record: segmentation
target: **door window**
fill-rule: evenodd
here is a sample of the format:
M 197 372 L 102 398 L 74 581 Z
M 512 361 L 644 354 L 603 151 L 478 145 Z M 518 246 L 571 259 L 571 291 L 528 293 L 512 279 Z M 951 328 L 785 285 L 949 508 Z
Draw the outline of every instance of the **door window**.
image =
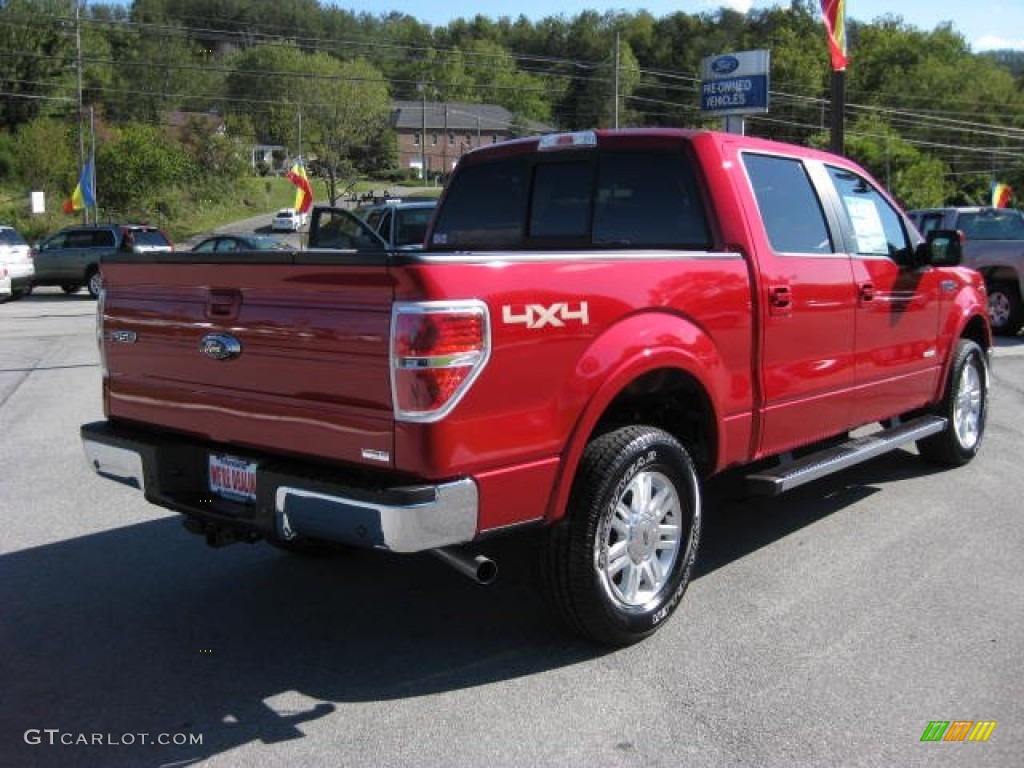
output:
M 777 253 L 822 254 L 835 252 L 820 201 L 801 161 L 791 158 L 745 153 L 743 160 L 771 246 Z
M 913 248 L 903 224 L 903 219 L 881 193 L 860 176 L 845 169 L 829 166 L 828 171 L 837 191 L 850 228 L 854 236 L 855 253 L 866 256 L 887 256 L 897 263 L 907 265 L 912 264 Z

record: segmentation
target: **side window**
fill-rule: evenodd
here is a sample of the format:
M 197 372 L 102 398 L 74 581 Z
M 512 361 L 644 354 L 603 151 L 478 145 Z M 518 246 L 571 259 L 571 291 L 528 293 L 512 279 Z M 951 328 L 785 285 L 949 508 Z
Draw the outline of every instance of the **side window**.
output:
M 193 251 L 206 253 L 213 252 L 214 250 L 219 248 L 217 241 L 211 240 L 200 244 L 193 249 Z
M 42 250 L 65 248 L 67 245 L 68 233 L 57 233 L 45 241 L 42 246 Z
M 107 230 L 97 230 L 92 233 L 92 240 L 91 245 L 94 247 L 99 247 L 110 248 L 114 247 L 115 243 L 114 232 Z
M 391 233 L 393 214 L 393 210 L 387 210 L 381 217 L 379 222 L 375 227 L 375 229 L 385 240 L 390 242 L 391 238 Z
M 770 243 L 775 251 L 782 253 L 831 253 L 835 251 L 820 202 L 802 163 L 797 159 L 745 153 L 743 159 Z
M 75 230 L 68 233 L 65 246 L 69 248 L 84 248 L 93 247 L 94 241 L 93 232 L 89 230 Z
M 860 176 L 844 169 L 828 166 L 828 172 L 834 183 L 855 239 L 857 255 L 886 256 L 901 264 L 912 264 L 913 248 L 902 223 L 902 217 L 878 191 Z
M 534 184 L 529 226 L 529 236 L 534 237 L 569 237 L 586 238 L 590 233 L 590 206 L 593 172 L 592 163 L 586 162 L 543 164 L 536 166 L 534 174 Z

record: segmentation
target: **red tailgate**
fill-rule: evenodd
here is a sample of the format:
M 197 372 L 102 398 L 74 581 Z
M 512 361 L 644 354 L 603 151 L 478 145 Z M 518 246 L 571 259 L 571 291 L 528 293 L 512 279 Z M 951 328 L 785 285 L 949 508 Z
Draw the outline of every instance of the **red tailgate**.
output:
M 314 456 L 383 467 L 391 465 L 393 425 L 389 371 L 389 331 L 393 289 L 389 272 L 384 265 L 310 264 L 109 263 L 104 265 L 103 346 L 106 361 L 105 402 L 108 417 L 160 426 L 231 445 Z

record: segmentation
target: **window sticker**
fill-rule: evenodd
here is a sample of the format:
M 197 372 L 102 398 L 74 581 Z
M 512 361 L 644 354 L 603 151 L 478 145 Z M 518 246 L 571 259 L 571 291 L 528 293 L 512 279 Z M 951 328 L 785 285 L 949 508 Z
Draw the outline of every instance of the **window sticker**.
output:
M 888 243 L 880 215 L 873 201 L 853 196 L 844 196 L 843 200 L 851 221 L 857 240 L 857 252 L 865 254 L 889 255 Z

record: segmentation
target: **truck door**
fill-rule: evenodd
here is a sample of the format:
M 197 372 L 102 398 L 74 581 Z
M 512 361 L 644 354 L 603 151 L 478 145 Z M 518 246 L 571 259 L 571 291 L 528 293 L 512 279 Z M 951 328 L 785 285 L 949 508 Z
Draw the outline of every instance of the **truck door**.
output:
M 943 276 L 941 270 L 914 264 L 915 240 L 909 236 L 904 218 L 882 193 L 866 179 L 846 169 L 825 166 L 838 195 L 840 213 L 845 219 L 846 241 L 856 282 L 857 300 L 855 346 L 857 395 L 853 402 L 855 423 L 869 423 L 917 408 L 927 402 L 937 383 L 942 359 L 937 350 Z
M 833 233 L 839 232 L 839 223 L 833 208 L 823 206 L 803 161 L 798 158 L 746 152 L 741 155 L 760 213 L 764 242 L 757 250 L 761 326 L 761 379 L 762 401 L 760 454 L 769 456 L 806 443 L 811 436 L 826 437 L 848 429 L 854 380 L 854 327 L 856 297 L 850 259 L 834 241 Z M 762 240 L 755 231 L 755 243 Z

